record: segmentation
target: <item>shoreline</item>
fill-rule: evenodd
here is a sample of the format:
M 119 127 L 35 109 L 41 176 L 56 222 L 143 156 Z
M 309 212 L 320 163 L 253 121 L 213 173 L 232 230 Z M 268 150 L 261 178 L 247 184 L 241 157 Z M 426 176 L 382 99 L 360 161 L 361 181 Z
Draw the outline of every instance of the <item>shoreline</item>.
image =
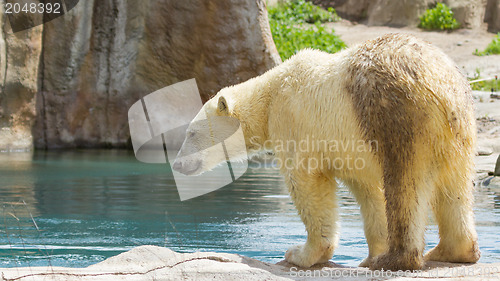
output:
M 151 280 L 298 280 L 327 280 L 336 279 L 361 281 L 368 280 L 386 280 L 396 278 L 400 280 L 427 280 L 431 279 L 452 280 L 459 278 L 463 280 L 469 280 L 500 279 L 500 263 L 484 264 L 461 264 L 438 262 L 427 262 L 422 271 L 410 272 L 372 271 L 366 268 L 352 267 L 347 267 L 330 262 L 316 265 L 310 268 L 300 268 L 281 260 L 276 264 L 267 263 L 235 254 L 208 252 L 178 253 L 166 248 L 155 246 L 140 246 L 85 268 L 43 267 L 7 268 L 0 269 L 2 280 Z

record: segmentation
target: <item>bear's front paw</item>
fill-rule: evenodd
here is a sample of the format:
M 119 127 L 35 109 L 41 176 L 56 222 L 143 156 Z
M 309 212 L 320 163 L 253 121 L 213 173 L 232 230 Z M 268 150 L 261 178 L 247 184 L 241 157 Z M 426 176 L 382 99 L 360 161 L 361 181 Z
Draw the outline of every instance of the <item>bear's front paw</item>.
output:
M 328 261 L 332 257 L 333 253 L 333 248 L 331 251 L 329 246 L 326 251 L 322 251 L 319 249 L 313 249 L 306 244 L 302 245 L 296 245 L 289 248 L 285 254 L 285 260 L 290 263 L 292 263 L 301 267 L 310 267 L 315 264 L 320 263 L 324 263 Z
M 443 246 L 439 244 L 428 252 L 424 257 L 424 261 L 438 261 L 445 262 L 468 263 L 476 263 L 479 259 L 481 255 L 477 242 L 473 242 L 472 246 L 466 247 L 455 246 L 447 249 Z
M 422 256 L 415 253 L 400 252 L 398 253 L 392 253 L 388 253 L 382 254 L 372 259 L 370 266 L 369 266 L 371 270 L 381 270 L 381 269 L 394 271 L 403 270 L 417 270 L 422 268 L 424 264 Z

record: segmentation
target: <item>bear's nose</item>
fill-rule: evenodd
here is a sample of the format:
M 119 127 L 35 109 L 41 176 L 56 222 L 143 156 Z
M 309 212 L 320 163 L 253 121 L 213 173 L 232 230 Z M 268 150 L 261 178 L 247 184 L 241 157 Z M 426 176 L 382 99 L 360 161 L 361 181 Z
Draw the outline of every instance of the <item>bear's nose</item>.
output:
M 179 161 L 175 161 L 173 167 L 173 169 L 179 172 L 181 171 L 182 167 L 182 163 Z

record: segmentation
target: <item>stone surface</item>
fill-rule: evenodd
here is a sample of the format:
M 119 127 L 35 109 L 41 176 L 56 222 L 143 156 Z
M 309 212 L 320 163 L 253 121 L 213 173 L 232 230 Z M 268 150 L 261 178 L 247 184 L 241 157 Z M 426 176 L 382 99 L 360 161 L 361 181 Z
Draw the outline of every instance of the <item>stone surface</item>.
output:
M 0 269 L 3 280 L 65 280 L 69 281 L 76 280 L 235 280 L 328 280 L 336 279 L 349 280 L 371 280 L 375 281 L 398 277 L 397 273 L 379 272 L 371 271 L 365 268 L 353 268 L 341 266 L 331 262 L 324 264 L 316 265 L 311 268 L 298 268 L 284 261 L 274 264 L 265 263 L 246 257 L 233 254 L 207 252 L 202 254 L 201 252 L 184 254 L 175 252 L 168 249 L 154 246 L 140 246 L 129 251 L 108 259 L 100 263 L 84 268 L 40 267 Z M 400 272 L 399 279 L 420 280 L 438 279 L 443 280 L 482 280 L 486 278 L 491 280 L 500 278 L 500 263 L 494 264 L 480 264 L 468 265 L 437 262 L 428 262 L 423 271 L 415 273 L 406 273 Z
M 354 1 L 344 0 L 311 0 L 312 3 L 319 5 L 326 8 L 331 7 L 335 8 L 338 15 L 345 19 L 365 23 L 368 18 L 370 9 L 375 5 L 378 0 L 374 1 L 368 0 L 358 0 Z
M 41 35 L 42 27 L 38 26 L 32 29 L 13 34 L 5 16 L 0 12 L 0 151 L 20 151 L 32 149 L 32 137 L 31 130 L 34 120 L 36 114 L 35 109 L 35 100 L 38 87 L 38 79 L 39 59 L 42 47 L 42 37 Z M 35 20 L 36 16 L 29 16 L 30 20 Z
M 371 2 L 368 13 L 367 24 L 370 25 L 405 26 L 409 25 L 414 26 L 418 24 L 420 16 L 424 13 L 432 1 L 427 0 L 405 1 L 382 0 Z
M 486 179 L 491 174 L 494 172 L 496 161 L 499 157 L 500 153 L 493 153 L 493 154 L 486 156 L 477 156 L 475 157 L 475 161 L 476 179 L 479 181 Z
M 56 19 L 45 25 L 41 96 L 39 100 L 39 112 L 34 132 L 36 147 L 101 146 L 126 147 L 129 137 L 127 114 L 128 108 L 141 97 L 166 86 L 195 77 L 204 101 L 224 86 L 234 84 L 260 74 L 280 62 L 271 38 L 264 0 L 223 2 L 215 1 L 82 1 L 69 15 Z
M 487 0 L 446 0 L 442 1 L 449 6 L 452 10 L 454 12 L 454 16 L 461 25 L 462 28 L 480 28 L 484 21 L 486 10 Z
M 281 267 L 233 254 L 215 253 L 195 253 L 187 254 L 177 253 L 168 249 L 154 246 L 140 246 L 129 251 L 110 258 L 100 263 L 84 268 L 40 267 L 1 269 L 3 280 L 63 280 L 67 281 L 80 280 L 200 280 L 291 280 L 277 275 L 280 271 L 284 271 Z
M 491 147 L 487 147 L 479 146 L 477 148 L 477 155 L 482 156 L 487 156 L 492 154 L 493 153 L 493 149 Z
M 500 32 L 500 0 L 487 0 L 487 2 L 485 20 L 488 24 L 488 30 L 492 32 Z
M 363 23 L 369 25 L 383 25 L 399 27 L 404 26 L 417 26 L 419 17 L 434 1 L 430 0 L 403 1 L 391 0 L 377 0 L 373 1 L 369 0 L 358 0 L 354 1 L 340 0 L 314 0 L 312 1 L 323 6 L 331 6 L 335 8 L 339 15 L 343 18 Z
M 499 177 L 500 177 L 500 154 L 496 162 L 495 169 L 493 175 Z
M 475 100 L 477 124 L 478 124 L 478 147 L 484 151 L 489 151 L 499 153 L 500 149 L 500 101 L 491 98 L 490 92 L 484 92 L 474 91 L 473 94 Z
M 265 0 L 240 1 L 208 1 L 196 0 L 184 1 L 152 0 L 142 1 L 108 0 L 100 1 L 82 1 L 73 9 L 63 16 L 24 32 L 13 34 L 6 31 L 8 20 L 1 18 L 3 30 L 0 40 L 0 77 L 7 77 L 1 80 L 0 133 L 0 150 L 30 149 L 33 143 L 38 148 L 81 147 L 124 147 L 129 145 L 129 135 L 127 115 L 128 108 L 141 97 L 159 89 L 190 78 L 196 78 L 202 99 L 206 100 L 224 86 L 235 84 L 260 74 L 279 63 L 280 59 L 273 42 L 268 22 Z

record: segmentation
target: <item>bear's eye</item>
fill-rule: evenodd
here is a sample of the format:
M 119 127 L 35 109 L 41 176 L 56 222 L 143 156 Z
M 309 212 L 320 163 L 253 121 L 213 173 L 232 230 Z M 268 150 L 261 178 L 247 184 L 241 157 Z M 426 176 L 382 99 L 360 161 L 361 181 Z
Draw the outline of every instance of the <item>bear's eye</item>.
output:
M 193 131 L 189 132 L 188 133 L 188 137 L 190 137 L 190 138 L 195 136 L 195 132 Z

